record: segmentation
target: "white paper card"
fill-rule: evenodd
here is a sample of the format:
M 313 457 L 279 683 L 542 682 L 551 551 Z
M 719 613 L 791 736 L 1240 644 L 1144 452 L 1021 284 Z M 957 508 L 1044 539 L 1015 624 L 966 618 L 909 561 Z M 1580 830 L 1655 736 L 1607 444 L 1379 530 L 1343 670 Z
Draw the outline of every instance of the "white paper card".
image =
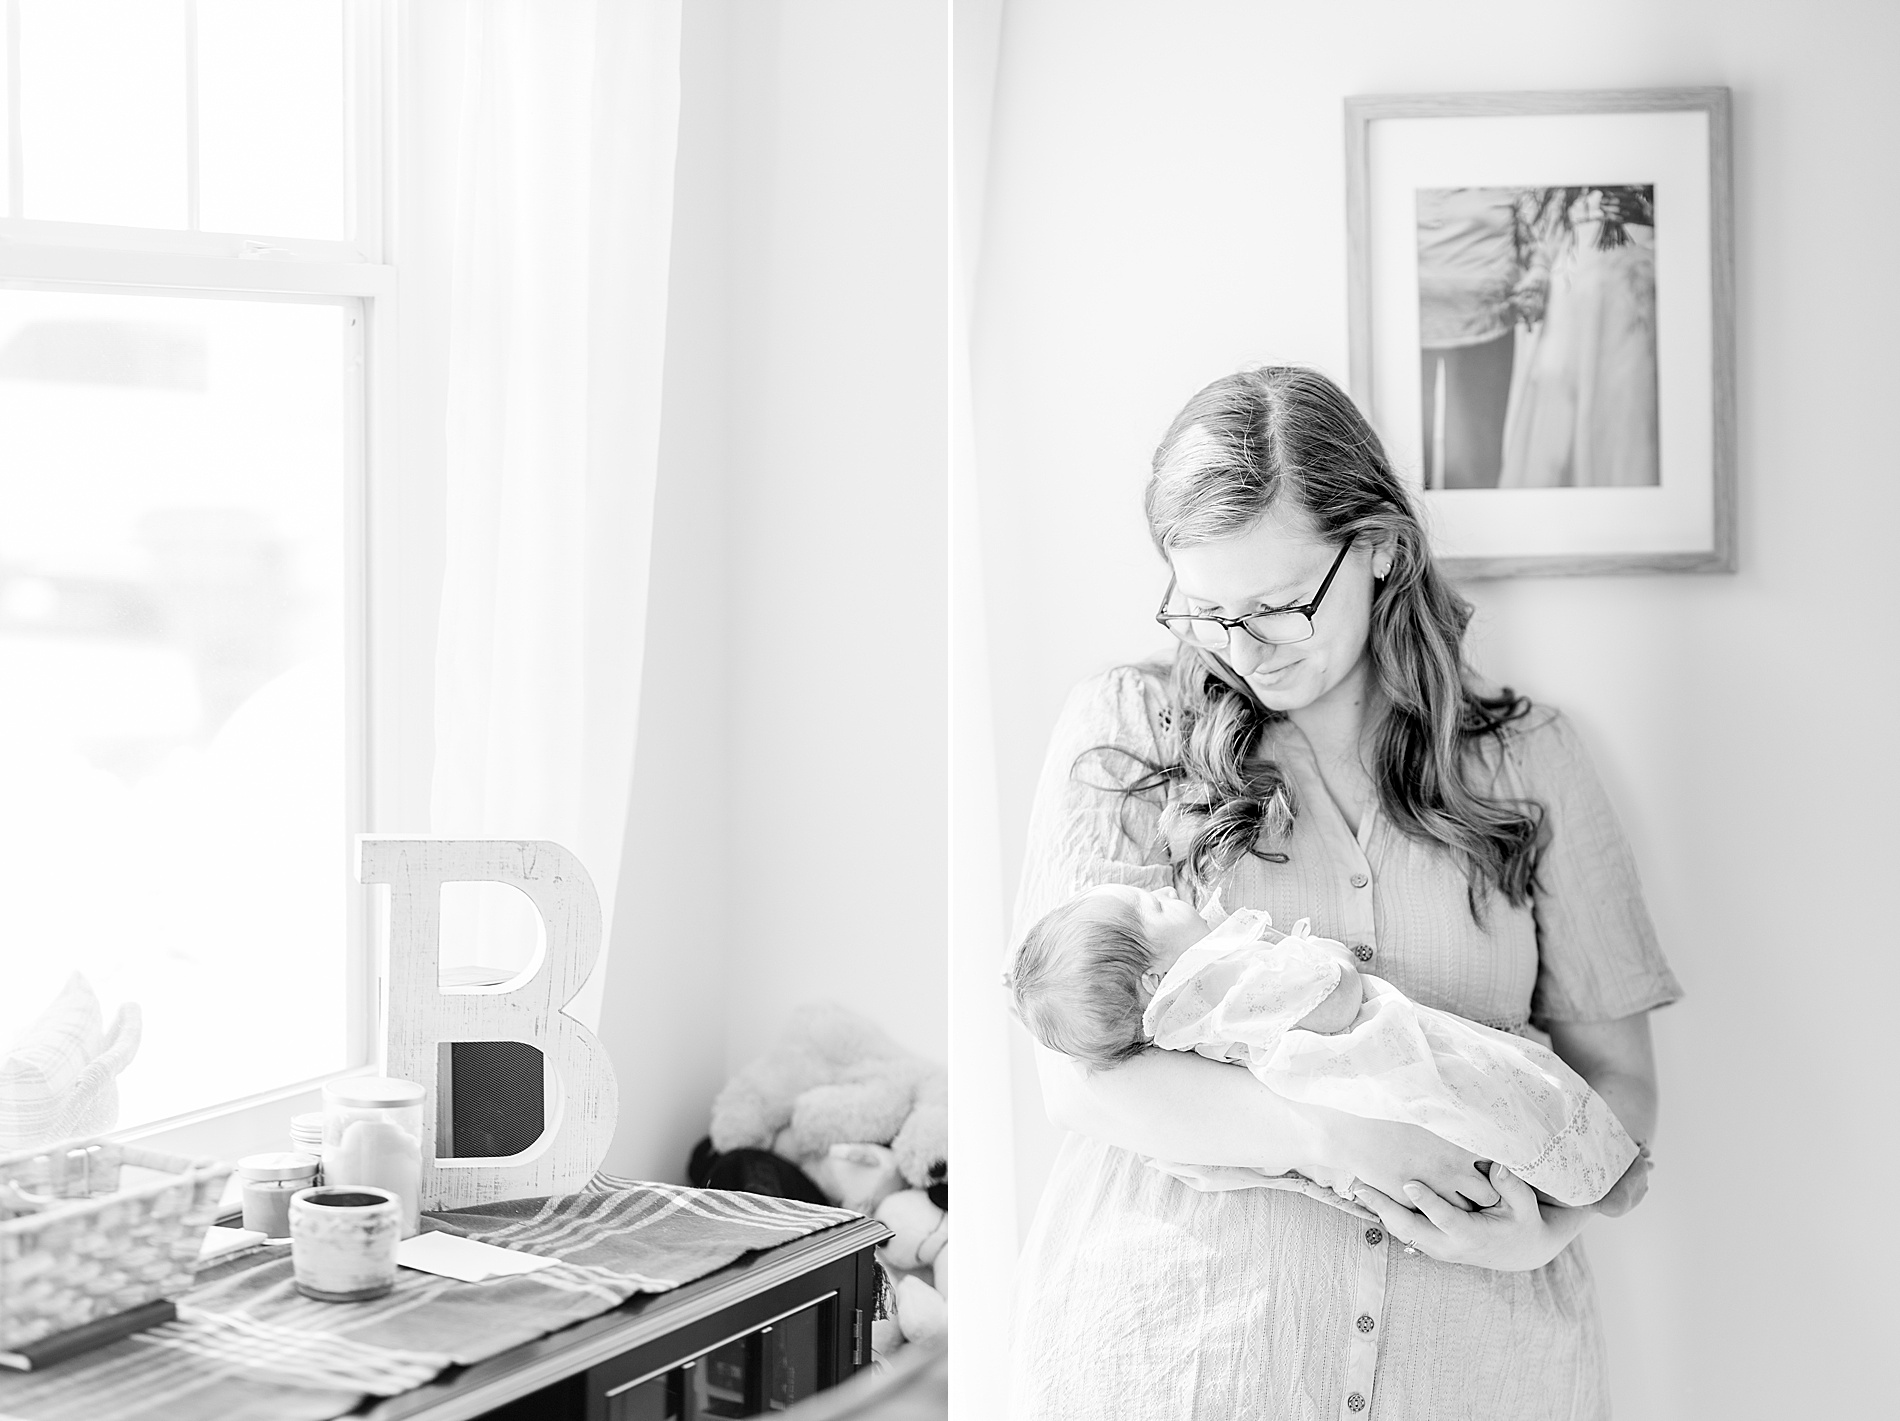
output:
M 208 1227 L 198 1255 L 198 1266 L 202 1266 L 213 1259 L 242 1252 L 266 1242 L 266 1236 L 263 1232 L 213 1225 Z
M 492 1271 L 496 1275 L 517 1275 L 531 1273 L 554 1265 L 560 1261 L 556 1258 L 533 1255 L 518 1250 L 502 1248 L 482 1243 L 474 1243 L 475 1247 L 482 1249 Z
M 469 1282 L 479 1282 L 491 1276 L 523 1274 L 554 1265 L 558 1260 L 507 1249 L 442 1232 L 428 1232 L 400 1241 L 397 1251 L 397 1261 L 401 1266 Z

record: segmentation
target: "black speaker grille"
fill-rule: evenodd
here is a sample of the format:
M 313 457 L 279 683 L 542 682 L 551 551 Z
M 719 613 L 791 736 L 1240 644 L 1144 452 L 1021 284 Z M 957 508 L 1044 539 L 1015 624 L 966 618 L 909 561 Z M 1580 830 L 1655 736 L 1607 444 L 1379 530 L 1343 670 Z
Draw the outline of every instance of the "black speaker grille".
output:
M 511 1041 L 450 1042 L 453 1158 L 490 1158 L 514 1155 L 531 1146 L 545 1130 L 544 1056 L 540 1050 L 526 1043 Z

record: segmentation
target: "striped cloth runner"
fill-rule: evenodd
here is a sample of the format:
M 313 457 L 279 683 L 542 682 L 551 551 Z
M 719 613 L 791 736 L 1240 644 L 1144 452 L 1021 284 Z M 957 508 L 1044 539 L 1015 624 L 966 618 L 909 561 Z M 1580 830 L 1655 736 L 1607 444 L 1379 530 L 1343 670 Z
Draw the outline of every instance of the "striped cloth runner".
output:
M 636 1293 L 662 1293 L 719 1269 L 749 1251 L 774 1246 L 858 1217 L 849 1211 L 760 1196 L 623 1180 L 602 1175 L 581 1193 L 492 1204 L 429 1217 L 468 1237 L 563 1260 L 549 1269 L 472 1284 L 402 1269 L 394 1292 L 371 1302 L 343 1305 L 312 1301 L 295 1292 L 287 1249 L 265 1249 L 207 1269 L 179 1304 L 179 1319 L 37 1373 L 0 1375 L 0 1421 L 324 1421 L 354 1409 L 365 1395 L 394 1395 L 422 1384 L 451 1364 L 471 1364 L 618 1305 Z

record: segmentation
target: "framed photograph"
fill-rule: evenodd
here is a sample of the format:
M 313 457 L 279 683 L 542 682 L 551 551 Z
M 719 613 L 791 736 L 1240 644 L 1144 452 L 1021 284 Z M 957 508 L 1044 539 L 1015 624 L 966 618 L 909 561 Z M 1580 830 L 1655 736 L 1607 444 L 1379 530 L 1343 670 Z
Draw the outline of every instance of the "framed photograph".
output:
M 1351 387 L 1402 472 L 1417 480 L 1437 552 L 1457 576 L 1648 571 L 1734 571 L 1735 458 L 1729 93 L 1722 87 L 1582 92 L 1360 96 L 1346 99 Z

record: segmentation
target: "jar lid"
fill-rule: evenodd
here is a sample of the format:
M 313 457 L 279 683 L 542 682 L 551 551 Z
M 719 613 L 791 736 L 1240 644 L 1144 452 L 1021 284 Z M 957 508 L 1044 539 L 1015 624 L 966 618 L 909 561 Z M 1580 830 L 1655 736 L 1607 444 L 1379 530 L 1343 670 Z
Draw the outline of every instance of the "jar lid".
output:
M 323 1088 L 325 1102 L 369 1108 L 417 1105 L 422 1102 L 425 1092 L 421 1085 L 409 1081 L 385 1077 L 353 1077 L 328 1082 Z
M 244 1157 L 238 1161 L 237 1168 L 241 1177 L 255 1181 L 286 1180 L 314 1176 L 320 1165 L 319 1158 L 308 1154 L 285 1152 L 271 1152 Z
M 321 1110 L 293 1115 L 289 1123 L 293 1132 L 322 1133 L 324 1118 Z

